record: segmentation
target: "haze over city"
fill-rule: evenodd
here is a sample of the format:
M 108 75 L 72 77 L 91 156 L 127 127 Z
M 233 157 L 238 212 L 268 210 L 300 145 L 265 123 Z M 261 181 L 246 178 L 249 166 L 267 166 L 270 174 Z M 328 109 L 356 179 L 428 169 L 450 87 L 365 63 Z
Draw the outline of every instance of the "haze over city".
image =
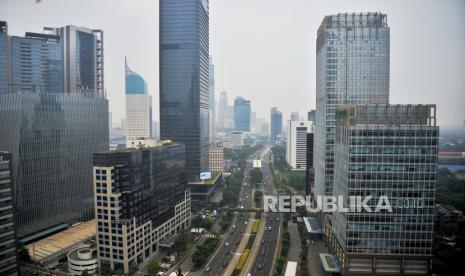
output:
M 227 91 L 230 104 L 237 95 L 251 100 L 252 110 L 268 121 L 270 108 L 277 105 L 287 120 L 292 111 L 298 111 L 303 118 L 308 110 L 315 108 L 315 50 L 316 33 L 323 16 L 340 12 L 357 12 L 378 11 L 386 14 L 391 31 L 390 87 L 391 103 L 437 103 L 440 126 L 462 125 L 465 117 L 465 100 L 465 31 L 465 1 L 459 0 L 436 1 L 432 0 L 336 1 L 294 0 L 290 1 L 278 0 L 210 0 L 210 52 L 215 66 L 216 96 L 217 102 L 221 91 Z M 26 31 L 42 32 L 42 27 L 47 26 L 55 27 L 70 24 L 104 30 L 105 44 L 105 83 L 114 124 L 118 124 L 124 115 L 124 57 L 127 56 L 129 66 L 147 81 L 153 101 L 154 121 L 159 121 L 158 108 L 159 95 L 158 66 L 158 1 L 153 0 L 123 1 L 84 0 L 74 1 L 46 0 L 38 2 L 31 0 L 1 0 L 0 5 L 2 19 L 8 21 L 10 34 L 23 36 Z

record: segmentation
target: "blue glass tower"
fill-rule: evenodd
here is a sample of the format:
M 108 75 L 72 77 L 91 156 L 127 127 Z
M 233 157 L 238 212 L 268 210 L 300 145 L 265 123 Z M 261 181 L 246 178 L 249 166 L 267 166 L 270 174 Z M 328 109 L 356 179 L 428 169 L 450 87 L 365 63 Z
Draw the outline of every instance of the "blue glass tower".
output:
M 131 70 L 128 66 L 126 60 L 125 62 L 125 89 L 126 95 L 135 94 L 146 94 L 148 93 L 147 84 L 145 80 L 138 74 Z
M 202 169 L 208 166 L 209 124 L 209 13 L 207 0 L 160 0 L 159 5 L 159 31 L 160 101 L 160 133 L 161 139 L 169 139 L 179 143 L 184 143 L 186 147 L 186 170 L 191 177 L 197 175 Z
M 235 130 L 237 131 L 250 132 L 251 110 L 250 101 L 245 99 L 241 97 L 236 97 L 234 103 L 234 118 Z

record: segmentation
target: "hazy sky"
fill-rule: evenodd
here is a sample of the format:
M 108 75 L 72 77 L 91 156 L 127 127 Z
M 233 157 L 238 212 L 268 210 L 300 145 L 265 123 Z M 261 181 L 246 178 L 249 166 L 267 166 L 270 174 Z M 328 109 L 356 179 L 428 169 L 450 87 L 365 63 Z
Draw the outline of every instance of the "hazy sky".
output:
M 444 126 L 462 124 L 465 119 L 465 0 L 264 0 L 210 0 L 210 49 L 215 67 L 216 90 L 217 100 L 222 89 L 227 91 L 231 103 L 234 96 L 239 95 L 252 100 L 252 110 L 269 120 L 269 109 L 276 105 L 288 120 L 290 112 L 296 110 L 303 116 L 307 110 L 315 107 L 315 49 L 316 31 L 324 16 L 340 12 L 382 12 L 388 14 L 388 23 L 391 29 L 391 103 L 434 103 L 438 105 L 439 123 Z M 118 124 L 124 113 L 124 56 L 128 57 L 129 66 L 147 80 L 155 109 L 154 119 L 158 120 L 158 0 L 43 0 L 37 4 L 32 0 L 0 0 L 0 20 L 8 20 L 9 34 L 22 35 L 27 31 L 42 32 L 42 26 L 62 26 L 70 24 L 104 30 L 105 82 L 114 124 Z

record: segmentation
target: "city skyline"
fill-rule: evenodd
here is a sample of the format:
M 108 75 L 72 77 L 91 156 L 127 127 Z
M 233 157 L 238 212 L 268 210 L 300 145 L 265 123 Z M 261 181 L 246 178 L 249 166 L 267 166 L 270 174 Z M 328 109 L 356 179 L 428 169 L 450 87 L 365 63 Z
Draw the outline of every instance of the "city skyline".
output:
M 0 6 L 6 13 L 0 20 L 0 230 L 4 246 L 0 252 L 0 274 L 9 276 L 49 274 L 64 275 L 189 275 L 328 275 L 355 276 L 366 275 L 455 275 L 465 254 L 465 132 L 465 31 L 465 0 L 411 0 L 404 4 L 401 0 L 316 1 L 242 0 L 71 0 L 65 4 L 56 0 L 6 0 Z
M 465 54 L 462 50 L 465 46 L 465 34 L 459 30 L 465 23 L 465 2 L 451 0 L 438 3 L 431 1 L 412 1 L 405 3 L 398 1 L 385 1 L 374 3 L 370 1 L 349 2 L 343 1 L 330 1 L 318 6 L 314 1 L 294 3 L 279 8 L 279 1 L 266 1 L 266 9 L 259 9 L 264 2 L 247 3 L 243 1 L 217 1 L 210 3 L 211 25 L 211 54 L 215 63 L 216 99 L 222 90 L 228 91 L 229 97 L 242 96 L 251 100 L 258 117 L 268 118 L 269 109 L 279 103 L 278 107 L 287 119 L 293 110 L 303 114 L 315 107 L 315 54 L 316 31 L 324 15 L 342 12 L 377 11 L 388 14 L 388 23 L 397 34 L 391 38 L 391 101 L 399 104 L 412 102 L 425 103 L 435 102 L 438 108 L 440 126 L 463 125 L 465 111 L 460 105 L 465 99 L 465 83 L 460 76 L 464 75 L 465 67 L 461 62 Z M 159 121 L 158 100 L 159 87 L 158 76 L 158 5 L 153 1 L 138 1 L 137 5 L 123 1 L 110 7 L 116 16 L 101 18 L 101 12 L 111 6 L 107 3 L 92 0 L 92 10 L 84 12 L 85 1 L 69 1 L 65 4 L 52 0 L 42 1 L 38 4 L 28 0 L 16 1 L 7 0 L 0 3 L 0 9 L 5 11 L 2 19 L 10 22 L 10 34 L 23 36 L 25 31 L 42 32 L 42 26 L 59 26 L 70 24 L 103 30 L 105 34 L 105 82 L 114 122 L 119 122 L 124 114 L 124 72 L 115 68 L 122 68 L 126 55 L 141 75 L 145 76 L 153 98 L 154 121 Z M 233 20 L 241 11 L 244 24 L 234 25 Z M 419 4 L 423 8 L 417 13 L 408 12 Z M 122 18 L 139 18 L 131 21 L 119 20 Z M 437 92 L 448 95 L 437 99 Z M 454 43 L 436 43 L 453 39 Z M 400 4 L 405 5 L 406 9 L 397 9 Z M 290 47 L 296 48 L 291 53 L 286 50 Z M 289 95 L 298 100 L 289 101 Z M 20 19 L 27 15 L 27 22 Z M 143 41 L 144 43 L 132 43 L 132 41 Z M 262 47 L 264 43 L 273 47 Z M 258 32 L 259 37 L 251 37 Z M 255 43 L 242 43 L 248 40 Z M 133 28 L 139 32 L 130 32 Z M 450 31 L 442 32 L 443 28 Z M 239 34 L 245 37 L 240 39 Z

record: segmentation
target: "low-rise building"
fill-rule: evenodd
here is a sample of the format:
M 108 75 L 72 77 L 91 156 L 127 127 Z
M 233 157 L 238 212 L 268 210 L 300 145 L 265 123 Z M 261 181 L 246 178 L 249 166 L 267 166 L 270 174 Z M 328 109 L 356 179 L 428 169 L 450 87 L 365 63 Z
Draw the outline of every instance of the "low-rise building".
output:
M 198 209 L 205 206 L 210 202 L 218 202 L 221 200 L 220 191 L 221 191 L 222 177 L 223 174 L 220 172 L 214 172 L 211 174 L 211 178 L 202 180 L 195 182 L 189 182 L 189 186 L 192 199 L 192 206 L 194 210 Z
M 95 249 L 89 245 L 81 245 L 67 253 L 68 268 L 69 275 L 82 275 L 84 271 L 91 275 L 96 273 L 98 268 L 97 263 L 98 263 L 97 258 L 97 253 Z

